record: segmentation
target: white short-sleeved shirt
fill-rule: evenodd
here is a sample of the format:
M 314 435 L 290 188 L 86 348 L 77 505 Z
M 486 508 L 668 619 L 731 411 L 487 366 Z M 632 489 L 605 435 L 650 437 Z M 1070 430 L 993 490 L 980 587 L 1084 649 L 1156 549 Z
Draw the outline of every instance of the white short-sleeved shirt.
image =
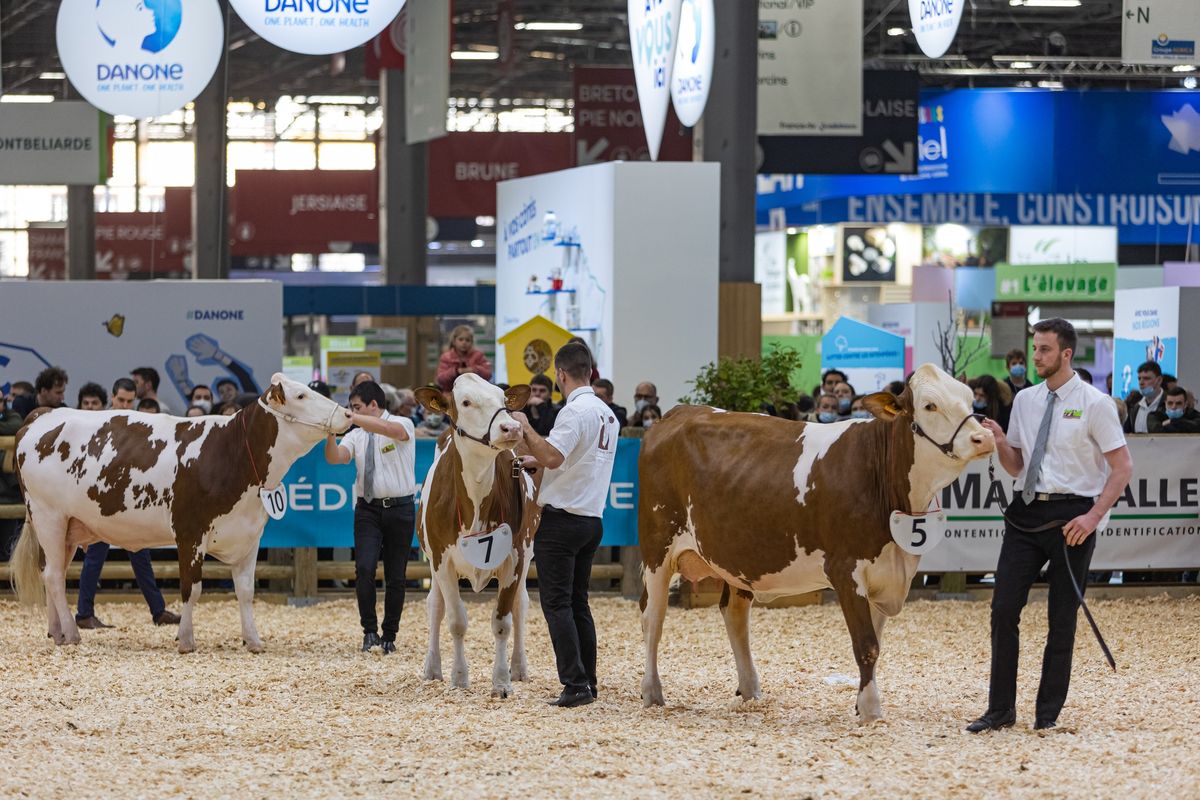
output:
M 1108 475 L 1108 464 L 1103 455 L 1126 444 L 1113 399 L 1080 379 L 1076 374 L 1058 390 L 1045 454 L 1035 489 L 1039 492 L 1077 495 L 1094 498 L 1101 494 Z M 1018 393 L 1014 399 L 1007 438 L 1012 446 L 1022 451 L 1024 465 L 1016 481 L 1016 491 L 1020 492 L 1025 485 L 1026 475 L 1048 399 L 1049 386 L 1044 382 Z
M 372 498 L 389 498 L 409 496 L 415 494 L 415 453 L 414 426 L 410 418 L 393 415 L 385 411 L 380 419 L 401 423 L 406 429 L 410 438 L 405 441 L 398 441 L 380 434 L 375 434 L 376 456 Z M 363 481 L 364 481 L 369 432 L 357 427 L 345 435 L 339 443 L 351 452 L 356 470 L 356 496 L 365 497 Z
M 538 497 L 539 506 L 549 506 L 582 516 L 602 518 L 607 499 L 615 457 L 619 427 L 614 412 L 586 386 L 573 391 L 558 414 L 547 441 L 564 456 L 564 463 L 556 469 L 546 471 Z

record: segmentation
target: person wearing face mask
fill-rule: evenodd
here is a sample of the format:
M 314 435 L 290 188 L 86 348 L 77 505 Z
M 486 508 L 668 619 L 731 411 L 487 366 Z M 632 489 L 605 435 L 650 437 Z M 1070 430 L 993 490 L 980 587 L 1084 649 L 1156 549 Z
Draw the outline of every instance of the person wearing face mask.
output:
M 1022 390 L 1028 388 L 1032 385 L 1026 378 L 1026 356 L 1023 350 L 1015 348 L 1006 353 L 1006 365 L 1008 373 L 1004 380 L 1010 390 L 1013 397 Z
M 1177 384 L 1165 390 L 1162 408 L 1149 416 L 1148 427 L 1150 433 L 1200 433 L 1200 413 L 1193 408 L 1188 408 L 1188 391 Z
M 833 394 L 837 398 L 838 404 L 837 412 L 840 419 L 846 419 L 850 417 L 853 399 L 855 394 L 853 387 L 845 381 L 837 383 L 834 387 Z
M 869 419 L 873 418 L 873 414 L 864 406 L 865 395 L 856 395 L 852 400 L 851 404 L 850 417 L 854 419 Z
M 968 386 L 974 391 L 973 412 L 981 414 L 997 422 L 1000 427 L 1007 430 L 1011 414 L 1012 396 L 1006 382 L 997 381 L 992 375 L 983 375 L 968 381 Z
M 213 403 L 213 392 L 208 386 L 200 385 L 196 385 L 192 389 L 189 395 L 189 404 L 188 413 L 194 407 L 199 407 L 205 415 L 212 413 Z M 186 416 L 193 416 L 190 412 Z
M 656 385 L 650 382 L 645 381 L 638 384 L 635 389 L 634 400 L 634 412 L 635 416 L 647 406 L 652 405 L 658 406 L 659 400 Z
M 838 410 L 839 400 L 834 394 L 822 394 L 818 400 L 817 406 L 816 421 L 823 423 L 830 423 L 838 421 L 839 417 Z
M 1158 363 L 1148 360 L 1137 367 L 1138 388 L 1126 398 L 1129 414 L 1125 424 L 1125 433 L 1150 433 L 1149 422 L 1151 414 L 1162 410 L 1164 397 L 1162 371 Z
M 645 430 L 650 429 L 654 424 L 662 418 L 662 413 L 660 407 L 655 404 L 649 404 L 644 406 L 636 412 L 634 418 L 631 422 L 631 426 L 643 428 Z

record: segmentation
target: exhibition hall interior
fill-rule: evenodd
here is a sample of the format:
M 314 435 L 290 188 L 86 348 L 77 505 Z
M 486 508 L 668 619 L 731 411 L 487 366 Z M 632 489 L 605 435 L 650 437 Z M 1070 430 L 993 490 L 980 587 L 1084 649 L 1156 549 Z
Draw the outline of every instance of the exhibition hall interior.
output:
M 0 765 L 0 795 L 59 796 L 76 788 L 49 763 L 98 762 L 94 791 L 165 796 L 541 794 L 843 796 L 910 794 L 1072 796 L 1090 782 L 1112 797 L 1194 793 L 1195 657 L 1184 648 L 1200 591 L 1200 0 L 0 0 L 0 668 L 26 687 L 7 700 L 17 733 Z M 212 740 L 167 763 L 189 705 Z M 1183 694 L 1167 733 L 1155 684 Z M 156 717 L 142 726 L 130 686 L 144 686 Z M 528 740 L 529 764 L 490 748 Z M 1022 608 L 1026 656 L 1016 677 Z

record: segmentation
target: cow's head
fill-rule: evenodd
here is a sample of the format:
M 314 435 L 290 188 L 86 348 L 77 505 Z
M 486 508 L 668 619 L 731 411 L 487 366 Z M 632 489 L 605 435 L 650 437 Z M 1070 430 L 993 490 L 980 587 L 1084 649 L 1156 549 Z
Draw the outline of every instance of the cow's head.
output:
M 312 434 L 324 435 L 329 432 L 337 434 L 345 433 L 351 426 L 351 412 L 330 399 L 301 383 L 292 380 L 280 373 L 274 373 L 270 386 L 259 399 L 285 424 L 291 424 L 306 430 L 301 438 L 313 438 Z
M 513 447 L 521 438 L 521 425 L 507 413 L 524 407 L 530 394 L 529 385 L 519 385 L 503 390 L 472 373 L 464 373 L 457 378 L 451 391 L 445 395 L 433 387 L 424 387 L 416 391 L 417 400 L 425 407 L 446 415 L 455 429 L 461 449 L 463 439 L 473 442 L 475 446 L 501 449 Z
M 864 399 L 864 404 L 876 417 L 887 420 L 901 418 L 902 422 L 911 425 L 915 437 L 918 456 L 924 451 L 965 462 L 989 455 L 995 448 L 994 436 L 979 423 L 972 406 L 973 394 L 970 388 L 930 362 L 921 366 L 911 377 L 905 390 L 898 397 L 886 392 L 873 394 Z

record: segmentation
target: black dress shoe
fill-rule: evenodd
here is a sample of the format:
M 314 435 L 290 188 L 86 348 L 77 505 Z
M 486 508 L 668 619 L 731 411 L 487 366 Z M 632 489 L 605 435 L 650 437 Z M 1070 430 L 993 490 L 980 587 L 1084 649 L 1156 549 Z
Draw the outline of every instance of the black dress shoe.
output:
M 381 647 L 383 655 L 387 655 L 396 652 L 396 646 L 394 640 L 385 640 L 387 639 L 381 641 Z
M 1045 719 L 1037 719 L 1034 725 L 1034 730 L 1043 730 L 1052 729 L 1057 727 L 1056 721 Z
M 598 696 L 597 687 L 594 685 L 590 685 L 589 688 L 593 699 L 596 699 Z
M 559 707 L 568 708 L 586 705 L 594 702 L 594 698 L 590 689 L 585 689 L 578 690 L 565 689 L 558 699 L 549 702 L 549 705 Z
M 988 712 L 968 725 L 965 730 L 971 733 L 978 733 L 991 730 L 997 730 L 1014 726 L 1015 720 L 1015 711 L 1010 710 L 1006 712 Z
M 362 652 L 369 652 L 374 647 L 380 646 L 381 642 L 379 636 L 375 633 L 365 633 L 363 639 L 362 648 Z

